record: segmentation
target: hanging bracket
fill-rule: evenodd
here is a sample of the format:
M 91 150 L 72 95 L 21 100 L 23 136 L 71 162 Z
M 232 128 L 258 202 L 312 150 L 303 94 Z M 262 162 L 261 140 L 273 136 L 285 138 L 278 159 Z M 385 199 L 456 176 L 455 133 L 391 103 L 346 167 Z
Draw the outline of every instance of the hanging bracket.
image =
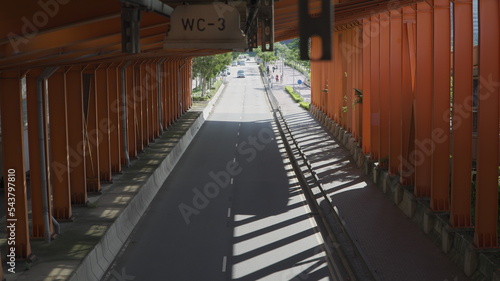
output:
M 273 51 L 274 35 L 274 0 L 261 0 L 260 16 L 262 27 L 262 51 Z
M 299 0 L 299 24 L 300 46 L 300 58 L 303 60 L 309 60 L 308 48 L 309 44 L 309 39 L 313 36 L 318 36 L 321 38 L 322 46 L 322 57 L 318 60 L 331 60 L 332 30 L 333 16 L 333 6 L 329 0 L 321 0 L 321 13 L 316 16 L 311 16 L 309 13 L 308 0 Z

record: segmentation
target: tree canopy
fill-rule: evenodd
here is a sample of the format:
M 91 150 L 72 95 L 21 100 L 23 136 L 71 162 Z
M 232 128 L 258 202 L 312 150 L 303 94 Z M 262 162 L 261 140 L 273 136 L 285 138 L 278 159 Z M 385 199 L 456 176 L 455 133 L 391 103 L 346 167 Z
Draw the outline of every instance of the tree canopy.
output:
M 232 61 L 232 53 L 225 53 L 221 54 L 199 57 L 195 57 L 193 60 L 193 67 L 192 65 L 193 76 L 201 78 L 202 82 L 202 96 L 204 96 L 206 91 L 205 85 L 208 80 L 217 76 L 217 74 L 224 70 Z

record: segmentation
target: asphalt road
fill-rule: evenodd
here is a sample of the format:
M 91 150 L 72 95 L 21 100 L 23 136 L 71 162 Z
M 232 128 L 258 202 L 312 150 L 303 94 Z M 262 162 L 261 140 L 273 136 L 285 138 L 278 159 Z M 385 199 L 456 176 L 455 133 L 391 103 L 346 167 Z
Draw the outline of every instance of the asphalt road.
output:
M 158 193 L 103 280 L 162 280 L 185 281 L 252 280 L 331 280 L 329 269 L 326 263 L 322 239 L 303 196 L 275 132 L 271 114 L 256 64 L 252 62 L 245 66 L 231 67 L 231 76 L 221 97 L 209 118 L 202 127 L 181 159 Z M 238 69 L 245 69 L 246 78 L 235 78 Z

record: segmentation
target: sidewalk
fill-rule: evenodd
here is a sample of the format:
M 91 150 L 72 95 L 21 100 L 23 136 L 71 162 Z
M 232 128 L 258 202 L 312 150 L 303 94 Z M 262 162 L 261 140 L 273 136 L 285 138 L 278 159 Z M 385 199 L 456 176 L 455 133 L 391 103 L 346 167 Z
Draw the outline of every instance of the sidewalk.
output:
M 278 89 L 284 88 L 284 86 L 290 86 L 294 88 L 296 92 L 300 94 L 304 99 L 305 102 L 311 102 L 311 90 L 309 86 L 304 84 L 307 79 L 303 74 L 296 70 L 288 66 L 284 66 L 283 70 L 281 67 L 282 65 L 281 62 L 278 63 L 279 69 L 273 72 L 271 68 L 269 75 L 274 77 L 279 74 L 280 78 L 280 82 L 273 82 L 273 90 Z M 299 79 L 303 84 L 298 84 Z
M 273 90 L 292 132 L 310 162 L 318 174 L 332 205 L 336 208 L 350 235 L 376 278 L 380 280 L 398 281 L 429 280 L 450 281 L 469 280 L 455 264 L 395 205 L 384 194 L 361 169 L 357 168 L 354 160 L 349 151 L 336 140 L 309 113 L 297 105 L 284 90 L 285 85 L 292 85 L 290 75 L 285 75 L 284 83 L 274 83 Z M 292 73 L 292 69 L 285 67 L 284 73 Z

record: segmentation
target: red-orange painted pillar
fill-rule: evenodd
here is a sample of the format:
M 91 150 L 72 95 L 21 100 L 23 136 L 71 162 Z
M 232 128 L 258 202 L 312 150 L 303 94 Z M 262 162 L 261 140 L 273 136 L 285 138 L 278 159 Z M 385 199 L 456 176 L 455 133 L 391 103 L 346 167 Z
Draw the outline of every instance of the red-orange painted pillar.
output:
M 401 9 L 390 11 L 390 26 L 389 77 L 389 114 L 390 130 L 389 165 L 389 174 L 394 175 L 399 174 L 399 168 L 401 164 L 401 120 L 402 116 L 401 107 L 402 71 L 401 72 L 402 64 L 402 18 Z
M 109 126 L 110 156 L 111 171 L 117 173 L 121 172 L 122 159 L 122 149 L 121 138 L 122 134 L 121 127 L 122 122 L 120 97 L 121 93 L 120 65 L 112 65 L 107 70 L 109 101 L 110 108 L 109 109 Z
M 174 86 L 173 79 L 174 63 L 172 59 L 170 59 L 167 63 L 167 77 L 166 82 L 168 86 L 167 89 L 167 110 L 168 126 L 172 125 L 174 121 L 174 92 L 173 88 Z
M 334 120 L 334 106 L 335 102 L 333 90 L 333 86 L 335 82 L 335 66 L 334 61 L 335 57 L 333 59 L 327 62 L 328 67 L 327 68 L 327 76 L 328 84 L 326 88 L 327 92 L 324 92 L 325 89 L 318 88 L 315 92 L 318 95 L 327 95 L 328 97 L 328 101 L 326 113 L 328 117 L 332 120 Z M 335 56 L 335 53 L 334 44 L 332 44 L 332 48 L 331 53 Z M 311 81 L 313 78 L 311 74 L 311 76 Z M 336 36 L 335 33 L 337 32 L 334 32 L 334 36 Z
M 145 148 L 148 145 L 150 140 L 149 133 L 151 129 L 150 126 L 150 110 L 151 112 L 150 105 L 151 101 L 150 94 L 150 89 L 151 85 L 150 74 L 149 61 L 145 61 L 142 65 L 142 91 L 143 99 L 142 97 L 143 103 L 143 144 Z
M 373 160 L 377 160 L 381 157 L 380 152 L 380 112 L 380 92 L 379 90 L 380 80 L 380 25 L 379 16 L 372 16 L 370 25 L 371 31 L 371 54 L 370 71 L 371 69 L 370 78 L 371 82 L 370 83 L 370 109 L 371 115 L 370 119 L 371 133 L 371 151 L 370 155 Z
M 357 26 L 357 45 L 356 49 L 357 55 L 357 76 L 356 89 L 363 91 L 363 87 L 363 38 L 363 30 L 362 26 Z M 356 105 L 357 113 L 356 112 L 357 118 L 357 129 L 358 133 L 356 137 L 357 141 L 361 143 L 363 136 L 362 127 L 363 129 L 363 95 Z
M 15 245 L 9 244 L 7 256 L 10 259 L 9 255 L 14 255 L 18 258 L 27 258 L 31 256 L 32 252 L 29 238 L 28 215 L 26 180 L 25 176 L 26 168 L 24 164 L 24 132 L 22 100 L 22 84 L 20 73 L 14 72 L 2 73 L 0 77 L 0 108 L 2 133 L 3 167 L 6 221 L 7 226 L 6 235 L 8 241 L 14 241 Z
M 314 60 L 310 62 L 311 66 L 311 93 L 314 103 L 319 110 L 321 110 L 321 96 L 327 94 L 321 89 L 320 72 L 319 67 L 318 69 L 319 62 Z M 319 42 L 317 42 L 317 38 L 313 37 L 311 40 L 311 56 L 314 57 L 318 55 L 319 50 L 320 46 L 318 46 Z
M 32 126 L 28 126 L 28 138 L 30 169 L 30 182 L 31 200 L 32 222 L 32 238 L 44 238 L 45 234 L 44 232 L 45 228 L 43 218 L 43 204 L 44 202 L 42 196 L 42 178 L 43 174 L 48 179 L 50 175 L 48 169 L 44 170 L 40 167 L 41 159 L 40 160 L 39 134 L 37 124 L 39 120 L 37 96 L 37 79 L 41 74 L 43 70 L 37 69 L 28 71 L 25 79 L 26 87 L 26 100 L 28 124 L 32 124 Z M 47 123 L 45 122 L 46 110 L 45 105 L 43 108 L 43 122 L 44 126 L 43 128 L 45 140 L 48 139 L 46 134 L 47 130 Z M 47 190 L 48 198 L 50 198 L 52 189 L 47 186 Z M 52 213 L 51 205 L 47 199 L 47 204 L 49 208 L 49 213 Z M 50 220 L 50 233 L 52 233 L 52 225 Z M 49 162 L 47 160 L 46 165 L 48 166 Z M 41 95 L 46 95 L 43 91 Z
M 414 192 L 417 197 L 430 197 L 431 191 L 431 157 L 434 150 L 434 146 L 431 135 L 432 127 L 432 101 L 433 79 L 433 70 L 432 51 L 433 46 L 432 11 L 431 6 L 424 1 L 417 4 L 416 55 L 416 63 L 415 114 L 415 148 L 414 152 L 415 174 L 415 188 Z
M 84 102 L 85 128 L 85 145 L 88 153 L 85 154 L 86 167 L 87 187 L 87 192 L 100 192 L 101 189 L 100 182 L 99 147 L 100 135 L 98 128 L 98 118 L 96 89 L 95 76 L 95 71 L 94 66 L 87 66 L 87 69 L 82 71 L 82 78 Z
M 435 211 L 449 211 L 450 157 L 450 92 L 451 44 L 449 39 L 451 34 L 450 13 L 450 0 L 434 0 L 434 29 L 433 38 L 434 42 L 433 49 L 433 92 L 432 133 L 431 137 L 435 148 L 432 157 L 431 194 L 430 208 Z
M 379 144 L 379 157 L 386 161 L 381 161 L 380 165 L 384 168 L 388 168 L 388 164 L 390 149 L 390 127 L 389 86 L 390 52 L 390 28 L 389 13 L 382 13 L 379 15 L 380 19 L 380 39 L 379 44 L 380 48 L 379 58 L 380 56 L 379 67 L 379 96 L 380 118 L 380 124 L 379 135 L 380 139 Z
M 136 130 L 135 121 L 136 123 L 135 112 L 136 108 L 135 101 L 135 91 L 134 64 L 132 64 L 126 68 L 126 98 L 125 100 L 127 112 L 127 126 L 128 124 L 127 133 L 128 149 L 129 157 L 133 158 L 137 156 L 136 138 Z
M 415 28 L 416 18 L 415 11 L 410 7 L 405 7 L 402 9 L 403 13 L 403 25 L 402 34 L 403 38 L 402 47 L 402 66 L 401 71 L 402 75 L 401 104 L 401 126 L 402 130 L 401 139 L 401 153 L 400 182 L 403 184 L 412 184 L 414 176 L 414 165 L 412 157 L 410 157 L 410 153 L 413 149 L 414 139 L 412 139 L 413 131 L 413 112 L 414 90 L 415 54 Z
M 0 267 L 0 280 L 4 280 L 5 279 L 4 276 L 3 267 Z M 4 264 L 3 263 L 1 257 L 2 255 L 0 251 L 0 263 Z
M 120 64 L 118 70 L 118 90 L 119 88 L 118 98 L 119 102 L 117 112 L 119 112 L 118 118 L 119 126 L 119 139 L 121 159 L 121 165 L 126 166 L 130 165 L 129 160 L 130 160 L 128 144 L 128 110 L 127 105 L 128 106 L 127 98 L 129 94 L 128 91 L 128 75 L 127 77 L 128 70 L 127 66 L 131 63 L 126 61 Z
M 143 65 L 143 61 L 138 61 L 134 70 L 135 74 L 134 100 L 136 105 L 135 116 L 135 121 L 137 137 L 137 141 L 136 143 L 137 147 L 137 151 L 139 152 L 143 151 L 144 147 L 144 125 L 143 121 L 144 113 L 144 103 L 146 102 L 143 96 Z
M 472 82 L 473 70 L 473 32 L 472 9 L 472 1 L 454 1 L 454 31 L 453 35 L 454 39 L 453 78 L 453 124 L 452 129 L 453 133 L 452 148 L 452 180 L 451 201 L 450 220 L 453 227 L 471 227 L 471 181 L 472 159 L 472 102 L 473 86 Z
M 161 120 L 162 130 L 166 130 L 168 126 L 168 122 L 167 113 L 168 110 L 167 105 L 168 101 L 167 100 L 168 95 L 167 94 L 168 85 L 167 80 L 167 62 L 165 59 L 160 65 L 160 71 L 161 89 L 160 93 L 161 105 Z
M 190 109 L 192 106 L 192 80 L 193 76 L 192 71 L 192 58 L 188 58 L 188 71 L 186 79 L 187 87 L 189 94 L 187 95 L 187 99 L 189 107 Z
M 100 65 L 95 72 L 96 96 L 98 121 L 97 119 L 97 128 L 99 135 L 99 151 L 98 149 L 99 157 L 100 181 L 105 182 L 112 182 L 111 159 L 110 130 L 109 122 L 110 118 L 109 94 L 108 89 L 109 85 L 108 72 L 109 65 Z
M 157 116 L 155 108 L 155 99 L 156 95 L 155 93 L 158 89 L 158 82 L 156 76 L 156 64 L 154 60 L 151 60 L 148 65 L 149 69 L 149 78 L 146 80 L 149 80 L 148 84 L 148 94 L 149 100 L 148 107 L 149 105 L 148 114 L 149 112 L 148 119 L 149 123 L 148 128 L 149 128 L 148 132 L 149 142 L 153 142 L 155 137 L 156 131 L 156 124 L 155 120 L 156 120 L 155 116 Z
M 363 22 L 363 70 L 362 74 L 363 96 L 363 109 L 362 132 L 362 146 L 364 154 L 369 154 L 371 150 L 371 130 L 372 130 L 370 121 L 371 117 L 371 78 L 370 80 L 371 74 L 371 27 L 370 29 L 371 24 L 368 19 L 364 19 Z
M 500 92 L 498 82 L 500 78 L 500 6 L 497 0 L 479 0 L 479 7 L 479 68 L 479 77 L 480 81 L 479 94 L 477 161 L 477 172 L 474 244 L 480 248 L 498 248 L 497 226 L 498 222 L 498 174 L 499 152 L 499 98 Z
M 68 121 L 68 145 L 69 155 L 70 175 L 71 197 L 71 203 L 81 205 L 86 204 L 87 200 L 86 181 L 86 163 L 85 161 L 86 149 L 84 133 L 85 131 L 85 126 L 83 106 L 83 90 L 81 70 L 75 67 L 66 70 L 65 78 L 67 95 L 67 103 L 71 109 L 67 111 Z
M 345 75 L 343 70 L 342 65 L 343 60 L 341 52 L 341 43 L 343 40 L 343 32 L 338 30 L 335 34 L 333 45 L 334 43 L 334 61 L 333 59 L 334 66 L 334 72 L 335 74 L 333 82 L 332 80 L 333 86 L 331 89 L 333 92 L 332 97 L 335 101 L 334 102 L 335 106 L 334 111 L 334 120 L 337 124 L 341 125 L 343 116 L 342 107 L 344 103 L 343 100 L 343 80 Z
M 71 188 L 69 174 L 70 168 L 68 154 L 67 100 L 66 95 L 65 75 L 63 70 L 55 73 L 49 78 L 48 83 L 49 115 L 50 121 L 49 125 L 50 129 L 50 149 L 52 161 L 50 163 L 53 200 L 53 216 L 59 220 L 70 220 L 72 216 L 71 197 Z
M 176 120 L 181 117 L 183 109 L 182 106 L 182 85 L 178 83 L 180 78 L 181 72 L 181 66 L 183 62 L 181 58 L 180 57 L 177 61 L 176 68 L 176 77 L 174 82 L 176 86 L 175 90 L 176 102 L 177 113 L 176 116 Z
M 150 118 L 149 116 L 151 130 L 150 131 L 150 140 L 152 143 L 158 134 L 159 129 L 158 126 L 159 122 L 158 117 L 158 92 L 160 88 L 160 82 L 157 75 L 157 61 L 155 60 L 150 62 L 150 79 L 151 83 L 150 90 Z

